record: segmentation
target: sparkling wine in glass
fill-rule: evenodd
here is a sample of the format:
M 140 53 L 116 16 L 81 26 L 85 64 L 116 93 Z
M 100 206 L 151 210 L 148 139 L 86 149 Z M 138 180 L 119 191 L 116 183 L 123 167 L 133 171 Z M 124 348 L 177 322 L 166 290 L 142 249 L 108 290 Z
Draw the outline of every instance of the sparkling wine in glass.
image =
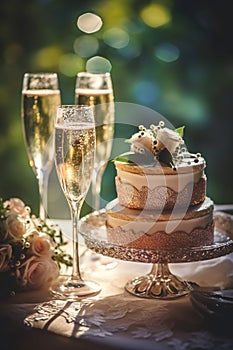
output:
M 22 99 L 22 119 L 27 150 L 29 159 L 29 163 L 33 170 L 38 180 L 39 184 L 40 203 L 39 208 L 39 215 L 41 219 L 45 220 L 47 216 L 47 198 L 48 180 L 53 166 L 54 158 L 54 124 L 57 108 L 61 103 L 60 91 L 58 87 L 58 78 L 56 73 L 40 73 L 36 74 L 32 73 L 26 73 L 23 78 Z
M 78 104 L 93 106 L 94 110 L 96 133 L 96 152 L 93 176 L 92 177 L 92 196 L 93 200 L 92 207 L 96 210 L 100 210 L 100 202 L 101 180 L 111 154 L 112 146 L 112 142 L 114 135 L 114 97 L 111 77 L 110 73 L 99 74 L 86 72 L 81 72 L 77 74 L 75 93 L 75 103 Z
M 69 106 L 62 106 L 58 107 L 55 125 L 55 160 L 56 168 L 61 187 L 64 193 L 70 208 L 72 223 L 72 236 L 73 258 L 72 275 L 60 276 L 57 282 L 52 288 L 52 293 L 56 296 L 66 299 L 76 299 L 98 294 L 100 291 L 100 286 L 94 282 L 82 280 L 79 264 L 78 237 L 78 225 L 81 208 L 90 185 L 94 166 L 94 161 L 96 144 L 95 133 L 95 125 L 93 111 L 92 107 L 86 106 L 71 105 Z

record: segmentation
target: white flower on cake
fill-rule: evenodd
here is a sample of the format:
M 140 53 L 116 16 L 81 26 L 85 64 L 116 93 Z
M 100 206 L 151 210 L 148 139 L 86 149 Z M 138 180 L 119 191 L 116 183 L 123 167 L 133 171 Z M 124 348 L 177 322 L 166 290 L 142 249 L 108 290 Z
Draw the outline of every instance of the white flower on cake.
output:
M 142 131 L 133 135 L 129 141 L 131 144 L 131 151 L 137 153 L 143 154 L 147 151 L 153 152 L 152 143 L 152 135 L 151 135 L 149 130 L 145 130 L 143 131 Z
M 119 161 L 125 163 L 131 163 L 150 166 L 155 166 L 159 163 L 166 166 L 171 167 L 175 172 L 182 163 L 182 166 L 189 165 L 193 163 L 199 163 L 201 157 L 201 153 L 194 154 L 189 152 L 186 147 L 183 140 L 184 126 L 177 128 L 173 130 L 166 127 L 164 122 L 160 121 L 158 125 L 151 124 L 149 130 L 142 125 L 139 126 L 139 131 L 131 136 L 131 138 L 125 141 L 131 144 L 130 152 L 123 153 L 114 159 L 114 161 Z
M 180 136 L 176 131 L 169 129 L 166 127 L 163 128 L 158 130 L 156 138 L 158 143 L 156 146 L 156 150 L 157 149 L 160 151 L 165 148 L 172 154 L 173 154 L 180 145 L 185 143 L 184 142 L 183 140 Z
M 180 145 L 185 144 L 181 136 L 177 130 L 181 130 L 183 135 L 183 127 L 176 130 L 172 130 L 164 126 L 164 122 L 160 121 L 158 127 L 152 124 L 148 130 L 142 125 L 139 126 L 139 132 L 135 134 L 130 138 L 128 142 L 131 143 L 131 151 L 137 153 L 143 154 L 148 151 L 152 153 L 156 156 L 165 148 L 172 154 L 177 150 Z

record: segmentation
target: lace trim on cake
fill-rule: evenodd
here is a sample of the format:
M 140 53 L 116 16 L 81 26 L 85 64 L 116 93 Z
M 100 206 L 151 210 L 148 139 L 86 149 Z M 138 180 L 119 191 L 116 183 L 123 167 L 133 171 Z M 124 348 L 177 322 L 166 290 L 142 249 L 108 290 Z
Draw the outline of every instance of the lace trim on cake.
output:
M 148 209 L 153 208 L 158 209 L 166 207 L 167 209 L 174 207 L 174 205 L 182 206 L 188 203 L 192 205 L 198 204 L 204 200 L 205 194 L 205 177 L 201 177 L 197 183 L 191 183 L 187 184 L 183 190 L 179 192 L 175 191 L 169 187 L 163 186 L 156 187 L 155 189 L 150 189 L 146 186 L 144 186 L 139 190 L 133 185 L 129 183 L 122 182 L 120 178 L 116 180 L 123 186 L 127 188 L 124 188 L 124 192 L 123 194 L 119 188 L 118 194 L 119 200 L 129 207 L 142 208 Z
M 120 226 L 114 227 L 116 228 L 110 227 L 107 228 L 107 229 L 110 234 L 111 232 L 117 235 L 120 235 L 125 238 L 126 236 L 130 239 L 127 239 L 128 242 L 132 242 L 132 241 L 137 239 L 145 235 L 149 237 L 152 237 L 153 235 L 160 234 L 164 234 L 169 236 L 172 234 L 178 234 L 195 235 L 195 231 L 199 230 L 203 231 L 210 230 L 213 226 L 213 221 L 204 227 L 195 227 L 190 233 L 183 231 L 175 231 L 168 233 L 164 231 L 160 231 L 152 232 L 150 233 L 141 231 L 136 233 L 132 230 L 123 230 Z M 124 238 L 124 242 L 126 241 Z

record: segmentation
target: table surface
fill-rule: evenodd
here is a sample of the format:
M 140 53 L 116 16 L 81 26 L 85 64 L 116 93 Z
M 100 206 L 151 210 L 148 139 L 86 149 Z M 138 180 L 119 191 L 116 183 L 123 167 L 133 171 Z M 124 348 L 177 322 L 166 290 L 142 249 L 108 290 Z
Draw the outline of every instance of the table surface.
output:
M 98 296 L 74 303 L 53 300 L 52 308 L 48 313 L 48 301 L 51 308 L 51 297 L 46 289 L 32 292 L 20 293 L 9 299 L 0 301 L 0 350 L 19 349 L 57 349 L 92 349 L 113 349 L 138 350 L 143 348 L 148 350 L 185 349 L 212 349 L 218 347 L 218 349 L 231 349 L 233 344 L 233 335 L 225 331 L 226 327 L 213 324 L 201 316 L 193 306 L 189 296 L 179 298 L 171 300 L 151 300 L 131 296 L 124 288 L 126 282 L 137 275 L 143 275 L 150 272 L 151 265 L 147 264 L 121 261 L 117 261 L 116 267 L 112 269 L 103 269 L 96 264 L 96 260 L 91 262 L 91 270 L 87 265 L 88 258 L 82 262 L 83 275 L 101 284 L 102 290 Z M 195 282 L 202 286 L 215 286 L 228 287 L 232 281 L 233 261 L 233 253 L 228 256 L 207 261 L 183 264 L 170 264 L 171 272 L 183 278 Z M 56 221 L 69 237 L 69 221 Z M 226 326 L 230 320 L 225 319 Z

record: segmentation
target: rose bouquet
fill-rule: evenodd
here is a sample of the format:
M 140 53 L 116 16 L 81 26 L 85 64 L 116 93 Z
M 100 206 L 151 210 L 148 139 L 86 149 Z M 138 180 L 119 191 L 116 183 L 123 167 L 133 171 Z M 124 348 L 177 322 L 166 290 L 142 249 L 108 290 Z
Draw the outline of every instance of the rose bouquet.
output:
M 23 201 L 17 198 L 12 198 L 9 200 L 3 201 L 0 197 L 0 295 L 13 295 L 18 291 L 37 289 L 48 286 L 58 277 L 61 264 L 68 266 L 72 266 L 72 259 L 70 255 L 64 252 L 63 248 L 68 243 L 63 240 L 61 229 L 60 231 L 56 225 L 50 225 L 35 216 L 31 214 L 31 209 L 25 205 Z

